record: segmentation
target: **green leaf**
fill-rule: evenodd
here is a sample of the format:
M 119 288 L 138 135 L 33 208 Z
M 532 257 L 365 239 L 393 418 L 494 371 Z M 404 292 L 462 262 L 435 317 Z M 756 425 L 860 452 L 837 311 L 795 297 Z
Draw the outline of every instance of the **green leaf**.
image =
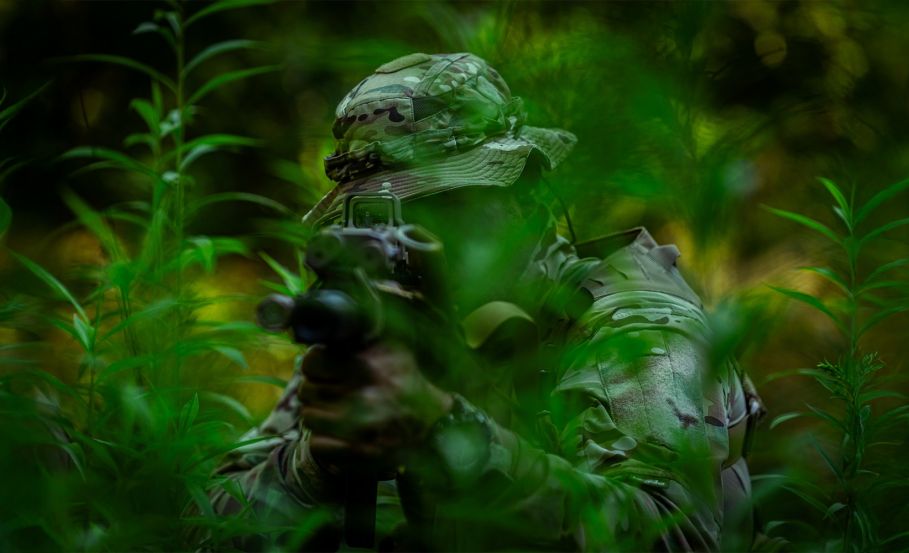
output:
M 202 9 L 186 19 L 183 26 L 186 28 L 197 21 L 216 13 L 223 11 L 252 6 L 271 4 L 276 0 L 221 0 Z
M 123 140 L 123 146 L 127 148 L 140 144 L 147 146 L 150 151 L 154 152 L 157 146 L 157 143 L 155 137 L 147 133 L 132 133 Z
M 783 485 L 782 488 L 785 489 L 800 498 L 820 513 L 825 513 L 828 507 L 821 501 L 804 491 L 789 485 Z
M 893 315 L 903 312 L 909 311 L 909 305 L 897 305 L 878 312 L 871 316 L 860 329 L 858 333 L 858 337 L 862 336 L 874 327 Z
M 289 214 L 290 210 L 285 206 L 269 198 L 256 194 L 241 192 L 224 192 L 226 193 L 210 194 L 202 197 L 190 203 L 186 211 L 190 215 L 194 214 L 204 207 L 219 203 L 237 201 L 257 204 L 274 210 L 283 214 Z
M 11 255 L 27 268 L 54 291 L 68 301 L 83 319 L 89 320 L 83 308 L 64 285 L 55 277 L 43 268 L 29 259 L 17 253 L 10 251 Z
M 842 192 L 833 181 L 822 177 L 818 179 L 824 186 L 835 200 L 840 209 L 837 213 L 843 221 L 848 230 L 852 228 L 851 211 L 849 204 Z
M 859 287 L 856 293 L 857 296 L 869 290 L 895 288 L 900 289 L 909 288 L 909 281 L 903 280 L 899 280 L 895 281 L 879 281 L 865 285 Z
M 158 177 L 157 173 L 149 167 L 141 163 L 129 156 L 111 149 L 97 147 L 85 146 L 71 149 L 60 156 L 59 159 L 63 160 L 67 159 L 94 158 L 106 160 L 125 170 L 130 171 L 138 172 L 157 179 Z
M 197 138 L 187 143 L 181 147 L 180 152 L 186 154 L 180 165 L 180 169 L 184 171 L 197 159 L 203 155 L 221 150 L 226 146 L 241 147 L 256 147 L 261 145 L 261 141 L 243 136 L 224 134 L 213 134 Z M 176 152 L 171 152 L 163 158 L 166 162 L 176 155 Z
M 824 314 L 833 321 L 840 330 L 848 334 L 846 327 L 834 313 L 819 299 L 813 296 L 794 290 L 770 285 L 770 288 L 784 295 L 810 306 Z
M 96 329 L 80 317 L 78 313 L 73 313 L 73 327 L 80 343 L 85 351 L 90 352 L 94 351 L 94 348 Z
M 250 49 L 260 47 L 262 44 L 256 41 L 239 39 L 237 40 L 229 40 L 210 45 L 190 60 L 184 67 L 183 72 L 184 77 L 190 74 L 194 68 L 205 61 L 219 54 L 242 49 Z
M 239 349 L 227 346 L 215 346 L 213 349 L 244 369 L 248 369 L 249 367 L 244 354 Z
M 878 390 L 862 393 L 859 397 L 859 403 L 867 403 L 878 399 L 887 398 L 892 398 L 905 400 L 909 398 L 906 394 L 895 391 L 885 390 Z
M 150 33 L 158 33 L 172 48 L 176 48 L 176 42 L 174 34 L 172 30 L 161 26 L 153 22 L 148 21 L 146 22 L 140 23 L 132 33 L 134 35 Z
M 827 510 L 824 515 L 824 518 L 830 518 L 836 513 L 847 506 L 843 503 L 839 502 L 835 502 L 829 506 Z
M 831 269 L 826 267 L 801 267 L 800 270 L 812 272 L 821 276 L 835 285 L 848 295 L 849 293 L 849 287 L 844 278 Z
M 51 83 L 47 82 L 34 91 L 15 103 L 0 111 L 0 130 L 2 130 L 9 121 L 33 99 L 44 91 Z
M 265 253 L 261 251 L 260 256 L 281 278 L 291 295 L 298 295 L 302 290 L 302 283 L 300 278 L 292 273 L 278 262 Z
M 29 162 L 26 160 L 17 162 L 6 165 L 7 160 L 4 160 L 4 163 L 2 165 L 2 170 L 0 170 L 0 184 L 2 184 L 8 177 L 19 169 L 26 165 Z
M 881 544 L 884 545 L 900 540 L 909 538 L 909 531 L 905 531 L 890 536 L 882 541 Z
M 159 125 L 161 117 L 161 114 L 152 103 L 144 99 L 134 99 L 130 104 L 130 108 L 134 110 L 143 120 L 145 122 L 148 129 L 152 134 L 157 135 L 160 131 Z
M 196 484 L 192 484 L 188 486 L 188 490 L 194 502 L 198 508 L 200 513 L 207 518 L 212 519 L 217 518 L 210 498 L 200 486 Z
M 277 71 L 281 67 L 274 65 L 269 66 L 263 66 L 229 72 L 218 75 L 207 82 L 194 92 L 185 103 L 191 105 L 196 103 L 210 93 L 224 85 L 234 81 L 272 72 Z
M 202 236 L 189 238 L 189 242 L 194 245 L 199 254 L 203 267 L 208 274 L 212 273 L 215 265 L 215 253 L 213 244 L 210 238 Z
M 808 409 L 811 410 L 812 414 L 811 416 L 814 416 L 829 423 L 836 428 L 840 430 L 845 431 L 846 429 L 843 422 L 838 419 L 828 412 L 822 409 L 807 405 Z
M 782 423 L 799 417 L 804 416 L 804 413 L 798 412 L 792 412 L 788 413 L 782 414 L 774 418 L 774 420 L 769 424 L 769 429 L 772 430 Z
M 0 236 L 2 236 L 7 230 L 11 224 L 12 218 L 12 211 L 8 204 L 0 197 Z
M 900 258 L 887 263 L 877 268 L 865 279 L 864 283 L 872 282 L 876 278 L 886 272 L 899 267 L 909 265 L 909 258 Z
M 793 221 L 822 234 L 837 244 L 841 243 L 841 239 L 827 226 L 819 222 L 797 213 L 765 206 L 763 207 L 776 215 Z
M 905 179 L 888 186 L 877 193 L 859 209 L 855 217 L 854 223 L 857 225 L 863 221 L 871 212 L 884 202 L 891 198 L 905 189 L 909 187 L 909 179 Z
M 130 316 L 122 320 L 103 335 L 102 339 L 106 339 L 137 323 L 159 316 L 171 310 L 179 304 L 176 300 L 169 298 L 165 298 L 154 303 L 138 311 L 133 312 Z
M 252 422 L 252 417 L 247 408 L 239 401 L 227 395 L 205 391 L 207 392 L 202 392 L 205 398 L 221 404 L 228 408 L 237 414 L 248 424 Z M 244 443 L 254 443 L 260 440 L 251 440 Z
M 185 404 L 181 411 L 179 422 L 179 429 L 184 432 L 190 428 L 194 423 L 199 411 L 199 396 L 197 391 L 191 400 Z
M 280 389 L 286 388 L 288 381 L 274 376 L 264 375 L 244 375 L 230 379 L 233 381 L 242 383 L 246 382 L 253 383 L 260 383 L 272 385 Z
M 115 261 L 122 261 L 124 258 L 123 250 L 116 235 L 99 214 L 89 206 L 80 198 L 70 190 L 65 188 L 61 191 L 61 195 L 64 201 L 77 216 L 80 222 L 99 239 L 101 243 Z
M 909 224 L 909 217 L 892 221 L 891 221 L 876 228 L 868 232 L 868 233 L 861 237 L 860 241 L 860 245 L 864 245 L 866 242 L 870 241 L 884 233 L 904 225 Z
M 141 72 L 151 77 L 154 81 L 162 84 L 175 93 L 177 88 L 174 81 L 157 70 L 147 65 L 123 56 L 110 55 L 106 54 L 79 54 L 81 55 L 69 56 L 61 59 L 64 61 L 89 62 L 95 62 L 108 63 L 121 66 Z

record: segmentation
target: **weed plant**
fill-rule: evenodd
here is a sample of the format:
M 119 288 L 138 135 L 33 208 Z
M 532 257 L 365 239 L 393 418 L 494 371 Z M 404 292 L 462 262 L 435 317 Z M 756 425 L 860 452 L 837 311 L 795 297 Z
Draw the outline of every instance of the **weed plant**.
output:
M 228 134 L 195 134 L 199 105 L 209 94 L 233 82 L 274 71 L 273 65 L 239 69 L 199 80 L 200 69 L 213 57 L 259 46 L 251 40 L 237 39 L 213 43 L 194 53 L 188 52 L 186 38 L 196 23 L 216 13 L 265 2 L 254 0 L 224 0 L 187 12 L 188 3 L 173 1 L 133 32 L 157 34 L 174 55 L 174 70 L 170 75 L 132 58 L 105 54 L 82 54 L 63 61 L 113 63 L 150 79 L 150 95 L 129 104 L 146 128 L 125 137 L 121 149 L 97 146 L 76 147 L 61 156 L 60 163 L 87 160 L 75 173 L 118 172 L 124 185 L 135 188 L 135 199 L 97 211 L 70 188 L 63 191 L 65 202 L 103 248 L 103 262 L 82 268 L 72 287 L 25 255 L 10 253 L 52 295 L 39 304 L 18 294 L 5 298 L 1 321 L 18 339 L 2 350 L 4 369 L 0 381 L 3 491 L 0 547 L 4 550 L 181 550 L 191 548 L 185 538 L 202 528 L 214 543 L 226 534 L 250 532 L 255 523 L 248 511 L 216 520 L 207 496 L 213 466 L 223 454 L 246 443 L 235 443 L 236 434 L 252 422 L 246 406 L 219 390 L 225 386 L 205 379 L 218 373 L 231 374 L 226 365 L 247 366 L 241 347 L 259 336 L 252 323 L 211 321 L 198 318 L 199 309 L 217 302 L 236 301 L 237 297 L 202 298 L 192 286 L 197 275 L 214 272 L 219 256 L 249 253 L 245 242 L 235 237 L 190 235 L 191 222 L 224 201 L 254 202 L 284 213 L 287 209 L 272 200 L 248 193 L 197 194 L 193 166 L 202 156 L 258 145 L 254 138 Z M 70 382 L 53 376 L 42 343 L 61 331 L 77 344 L 78 373 Z M 27 102 L 27 98 L 0 112 L 0 127 Z M 12 218 L 7 204 L 0 204 L 0 230 L 5 230 Z M 10 171 L 16 165 L 8 159 L 2 165 Z M 279 379 L 260 378 L 283 387 Z
M 877 352 L 865 349 L 864 340 L 875 327 L 885 323 L 894 315 L 909 310 L 909 285 L 904 275 L 909 258 L 886 259 L 875 264 L 874 247 L 887 233 L 909 223 L 909 217 L 876 222 L 871 216 L 879 207 L 897 199 L 909 186 L 909 180 L 900 181 L 881 190 L 862 204 L 857 201 L 854 187 L 848 197 L 835 182 L 821 178 L 821 182 L 834 200 L 833 209 L 838 221 L 838 227 L 831 227 L 799 213 L 771 208 L 773 213 L 818 233 L 838 247 L 843 262 L 837 265 L 803 267 L 826 280 L 839 294 L 832 302 L 817 294 L 809 294 L 788 288 L 774 287 L 778 292 L 816 310 L 829 320 L 841 337 L 840 349 L 833 358 L 820 361 L 815 368 L 806 368 L 778 373 L 775 377 L 796 375 L 810 377 L 829 393 L 835 409 L 806 404 L 806 410 L 779 414 L 770 424 L 771 429 L 786 421 L 802 417 L 814 417 L 836 434 L 838 443 L 834 452 L 824 447 L 812 436 L 808 440 L 836 481 L 832 488 L 824 480 L 763 475 L 763 479 L 784 478 L 786 489 L 794 493 L 819 514 L 826 523 L 822 530 L 810 533 L 809 548 L 822 544 L 825 551 L 882 551 L 908 545 L 909 532 L 892 529 L 893 514 L 882 499 L 906 486 L 906 470 L 888 461 L 888 453 L 905 444 L 905 426 L 909 417 L 908 396 L 892 388 L 880 375 L 886 365 Z

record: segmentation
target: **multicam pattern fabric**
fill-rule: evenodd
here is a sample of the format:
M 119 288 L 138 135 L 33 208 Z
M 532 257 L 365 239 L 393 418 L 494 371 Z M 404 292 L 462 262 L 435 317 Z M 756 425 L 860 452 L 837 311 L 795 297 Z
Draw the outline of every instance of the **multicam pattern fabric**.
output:
M 336 152 L 325 160 L 326 173 L 333 181 L 344 182 L 382 167 L 398 166 L 448 154 L 473 147 L 490 137 L 516 130 L 524 121 L 525 115 L 520 98 L 512 98 L 507 85 L 497 72 L 478 57 L 468 54 L 438 55 L 412 54 L 380 67 L 376 72 L 359 83 L 338 105 L 332 130 L 337 142 Z
M 377 550 L 636 550 L 695 551 L 746 550 L 751 542 L 750 482 L 745 458 L 748 429 L 763 410 L 754 389 L 731 360 L 711 368 L 706 347 L 706 323 L 699 300 L 678 274 L 675 247 L 657 245 L 644 229 L 636 229 L 618 237 L 618 246 L 602 252 L 602 258 L 580 258 L 566 240 L 553 236 L 538 253 L 525 278 L 540 287 L 539 301 L 557 309 L 569 305 L 572 292 L 584 291 L 590 306 L 582 312 L 550 316 L 546 345 L 561 353 L 551 366 L 524 367 L 517 378 L 499 379 L 509 385 L 484 396 L 485 383 L 460 392 L 494 419 L 490 459 L 475 481 L 434 493 L 434 516 L 427 516 L 394 481 L 378 483 Z M 298 524 L 319 509 L 330 509 L 337 529 L 343 516 L 341 488 L 333 477 L 319 468 L 308 454 L 305 422 L 298 418 L 297 374 L 271 417 L 252 436 L 275 436 L 273 441 L 252 445 L 225 465 L 220 473 L 242 490 L 242 497 L 259 512 L 279 513 Z M 520 375 L 537 375 L 542 367 L 551 377 L 537 409 L 493 410 L 490 397 L 514 397 L 511 387 L 524 384 Z M 214 493 L 213 503 L 220 513 L 237 512 L 242 504 L 226 488 Z M 333 549 L 341 539 L 336 530 L 333 538 L 312 547 Z M 254 548 L 255 542 L 246 541 L 235 545 Z
M 428 55 L 418 53 L 399 58 L 382 66 L 352 89 L 338 105 L 332 131 L 337 142 L 335 152 L 325 160 L 326 174 L 339 185 L 305 217 L 304 221 L 318 223 L 339 209 L 341 195 L 353 191 L 375 191 L 384 186 L 403 199 L 467 185 L 508 186 L 519 176 L 529 155 L 537 151 L 545 168 L 552 169 L 564 159 L 576 141 L 575 135 L 563 130 L 532 127 L 525 124 L 526 115 L 521 99 L 513 96 L 500 74 L 479 57 L 466 53 Z M 465 181 L 465 167 L 477 174 L 485 172 L 487 179 Z

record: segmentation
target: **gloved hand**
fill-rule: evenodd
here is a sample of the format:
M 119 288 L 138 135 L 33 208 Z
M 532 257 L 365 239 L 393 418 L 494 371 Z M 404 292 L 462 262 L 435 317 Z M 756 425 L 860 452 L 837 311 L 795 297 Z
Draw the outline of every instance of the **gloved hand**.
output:
M 407 348 L 396 343 L 378 342 L 356 353 L 332 351 L 321 346 L 314 346 L 307 353 L 302 363 L 304 380 L 298 391 L 302 406 L 303 424 L 311 430 L 310 449 L 315 460 L 322 466 L 336 466 L 353 457 L 370 459 L 383 464 L 400 462 L 400 455 L 409 449 L 420 446 L 433 424 L 452 409 L 453 397 L 429 381 L 420 370 L 415 355 Z

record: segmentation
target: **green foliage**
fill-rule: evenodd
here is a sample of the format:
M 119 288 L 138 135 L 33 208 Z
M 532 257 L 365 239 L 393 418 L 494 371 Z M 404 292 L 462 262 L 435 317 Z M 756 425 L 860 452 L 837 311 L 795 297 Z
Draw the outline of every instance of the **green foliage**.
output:
M 204 155 L 260 145 L 256 139 L 228 134 L 191 135 L 202 98 L 230 83 L 273 71 L 271 66 L 224 72 L 203 83 L 194 82 L 195 70 L 217 55 L 257 47 L 252 40 L 232 40 L 209 45 L 186 63 L 186 30 L 190 23 L 212 14 L 257 3 L 225 0 L 211 4 L 185 18 L 184 11 L 191 4 L 174 1 L 135 31 L 158 33 L 173 51 L 176 69 L 171 76 L 130 57 L 91 53 L 68 58 L 74 62 L 101 62 L 133 70 L 150 79 L 150 96 L 129 103 L 146 128 L 123 139 L 123 150 L 93 146 L 75 147 L 59 157 L 59 163 L 87 160 L 75 173 L 81 175 L 113 170 L 132 176 L 136 200 L 98 211 L 73 190 L 63 189 L 62 198 L 80 223 L 101 245 L 104 255 L 75 290 L 27 256 L 10 251 L 13 258 L 52 293 L 40 310 L 44 323 L 30 320 L 26 311 L 36 307 L 13 298 L 3 307 L 5 327 L 46 337 L 56 329 L 73 341 L 79 373 L 69 380 L 58 379 L 42 365 L 51 360 L 40 355 L 40 342 L 23 341 L 3 346 L 4 364 L 21 364 L 27 368 L 0 373 L 0 397 L 4 495 L 0 545 L 3 549 L 118 550 L 191 548 L 190 535 L 214 546 L 241 530 L 254 531 L 257 523 L 248 509 L 232 518 L 215 518 L 205 491 L 215 486 L 231 486 L 231 481 L 211 478 L 213 464 L 228 451 L 251 443 L 233 441 L 253 418 L 243 404 L 226 393 L 225 376 L 216 384 L 204 381 L 207 374 L 230 373 L 229 365 L 249 369 L 241 346 L 261 338 L 253 325 L 199 320 L 199 310 L 232 297 L 199 298 L 190 283 L 200 272 L 212 273 L 222 255 L 249 255 L 246 243 L 234 237 L 187 236 L 187 225 L 209 207 L 226 202 L 251 202 L 287 215 L 287 208 L 272 200 L 249 192 L 194 193 L 193 163 Z M 41 89 L 0 112 L 1 127 Z M 7 203 L 0 203 L 0 231 L 6 231 L 11 217 Z M 246 382 L 282 383 L 266 375 L 246 375 Z M 127 222 L 139 232 L 123 235 L 116 223 Z M 5 159 L 3 166 L 9 171 L 14 162 Z M 58 300 L 66 300 L 66 307 L 54 307 Z
M 894 315 L 909 309 L 909 286 L 906 279 L 883 280 L 885 276 L 907 264 L 905 259 L 888 260 L 868 270 L 864 261 L 868 250 L 889 231 L 907 223 L 904 219 L 874 221 L 870 217 L 876 208 L 906 188 L 909 181 L 901 181 L 884 188 L 862 204 L 856 202 L 854 189 L 848 198 L 832 180 L 821 178 L 821 183 L 834 199 L 833 210 L 843 228 L 837 231 L 809 217 L 793 212 L 770 208 L 771 212 L 821 234 L 840 248 L 845 263 L 839 267 L 804 267 L 803 270 L 819 275 L 834 285 L 840 297 L 836 301 L 786 288 L 771 287 L 779 292 L 818 311 L 833 322 L 843 341 L 835 361 L 824 360 L 814 369 L 799 369 L 796 374 L 811 377 L 828 392 L 837 405 L 836 410 L 806 404 L 807 411 L 778 414 L 770 425 L 771 430 L 783 422 L 803 417 L 816 418 L 839 435 L 837 451 L 833 453 L 813 439 L 808 440 L 834 478 L 837 486 L 833 491 L 816 485 L 811 491 L 798 492 L 792 487 L 787 488 L 820 512 L 830 524 L 817 538 L 825 540 L 827 550 L 858 551 L 878 551 L 905 537 L 900 534 L 882 535 L 879 521 L 890 513 L 880 511 L 877 493 L 904 485 L 906 474 L 899 468 L 886 464 L 873 470 L 869 468 L 877 455 L 883 455 L 894 446 L 904 444 L 899 429 L 909 419 L 909 396 L 884 386 L 878 373 L 885 366 L 876 352 L 866 353 L 861 343 L 868 332 Z M 888 409 L 882 406 L 894 400 L 899 402 L 897 407 Z
M 904 457 L 907 410 L 904 384 L 907 256 L 906 180 L 881 190 L 842 188 L 831 180 L 806 188 L 812 174 L 853 175 L 860 182 L 881 182 L 906 173 L 905 98 L 905 8 L 878 2 L 856 5 L 806 1 L 725 3 L 525 2 L 478 3 L 424 2 L 284 3 L 276 10 L 234 10 L 268 4 L 270 0 L 223 0 L 205 3 L 172 1 L 155 3 L 71 3 L 48 12 L 40 24 L 68 30 L 42 40 L 61 50 L 40 50 L 13 28 L 34 9 L 29 1 L 0 8 L 11 95 L 19 100 L 0 101 L 0 127 L 7 142 L 53 146 L 0 155 L 0 271 L 0 548 L 64 550 L 187 549 L 186 533 L 210 534 L 205 546 L 224 549 L 231 538 L 279 528 L 257 515 L 230 479 L 210 475 L 217 460 L 261 414 L 290 373 L 290 359 L 277 363 L 279 375 L 260 374 L 263 352 L 275 347 L 248 323 L 226 323 L 210 314 L 239 301 L 248 316 L 265 289 L 291 294 L 309 285 L 300 254 L 280 255 L 308 238 L 294 210 L 313 204 L 327 189 L 321 161 L 332 149 L 330 126 L 335 102 L 375 66 L 409 52 L 473 51 L 489 60 L 527 104 L 530 124 L 559 126 L 580 135 L 577 149 L 551 181 L 582 239 L 645 223 L 658 240 L 679 242 L 681 270 L 716 310 L 713 361 L 739 354 L 756 381 L 779 367 L 812 366 L 776 373 L 758 388 L 774 417 L 760 432 L 750 460 L 765 534 L 787 537 L 798 550 L 890 550 L 907 548 Z M 38 75 L 46 68 L 21 62 L 19 41 L 42 57 L 70 54 L 51 87 L 22 76 L 21 66 Z M 56 156 L 56 169 L 73 170 L 59 195 L 56 175 L 17 180 L 40 156 Z M 215 517 L 206 492 L 222 488 L 243 506 L 236 515 Z M 19 211 L 11 185 L 34 189 L 41 207 Z M 300 543 L 326 520 L 319 512 L 292 528 Z M 808 307 L 786 318 L 776 311 L 775 295 Z M 774 218 L 755 208 L 757 202 L 800 207 Z M 138 57 L 125 55 L 118 39 L 147 46 Z M 33 116 L 46 94 L 55 122 Z M 263 214 L 253 237 L 233 228 Z M 273 60 L 243 68 L 238 62 L 264 53 Z M 820 195 L 835 211 L 829 219 L 817 214 Z M 806 261 L 804 251 L 819 242 L 829 248 Z M 64 225 L 52 208 L 56 199 L 73 222 Z M 144 24 L 120 16 L 155 11 Z M 261 269 L 236 275 L 236 260 Z M 586 517 L 602 526 L 601 512 L 592 507 Z M 615 539 L 604 529 L 591 543 Z M 242 295 L 226 285 L 242 279 Z M 757 283 L 770 279 L 780 295 Z M 276 149 L 288 161 L 265 158 Z M 91 241 L 64 242 L 85 233 Z M 263 241 L 274 248 L 255 256 Z M 290 193 L 269 183 L 293 184 Z M 66 71 L 87 74 L 65 81 Z

